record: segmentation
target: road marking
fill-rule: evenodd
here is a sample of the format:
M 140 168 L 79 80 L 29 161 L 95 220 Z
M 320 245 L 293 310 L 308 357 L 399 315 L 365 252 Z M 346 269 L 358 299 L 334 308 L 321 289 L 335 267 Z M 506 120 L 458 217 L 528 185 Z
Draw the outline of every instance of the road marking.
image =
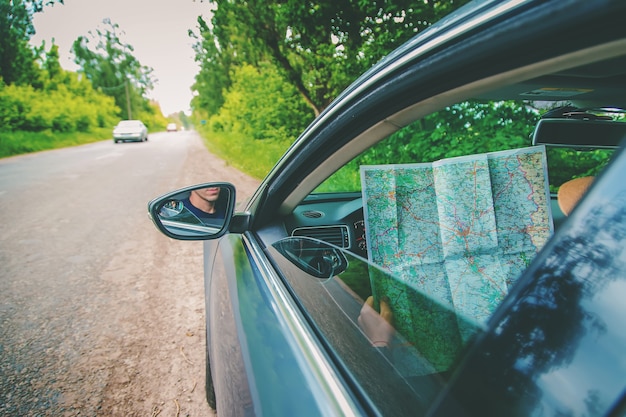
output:
M 97 160 L 109 158 L 121 156 L 123 154 L 120 152 L 110 152 L 112 153 L 105 154 L 95 158 Z

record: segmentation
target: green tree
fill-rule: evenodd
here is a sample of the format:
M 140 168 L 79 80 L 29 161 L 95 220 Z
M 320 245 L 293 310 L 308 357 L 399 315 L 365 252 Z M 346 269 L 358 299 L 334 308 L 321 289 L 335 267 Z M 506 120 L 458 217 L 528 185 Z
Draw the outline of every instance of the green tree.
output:
M 147 92 L 153 88 L 152 69 L 143 65 L 131 54 L 134 50 L 132 46 L 121 41 L 119 33 L 119 26 L 108 19 L 103 20 L 104 28 L 98 28 L 94 33 L 89 31 L 89 36 L 81 36 L 73 42 L 72 51 L 75 56 L 75 62 L 91 82 L 95 88 L 114 98 L 116 105 L 121 109 L 123 118 L 138 118 L 138 114 L 144 112 L 152 114 L 154 108 L 145 97 Z
M 201 28 L 202 38 L 214 43 L 222 63 L 249 64 L 256 66 L 261 62 L 271 60 L 300 94 L 317 115 L 331 100 L 362 72 L 397 46 L 467 0 L 427 0 L 420 2 L 405 0 L 341 0 L 319 3 L 290 0 L 215 0 L 212 4 L 216 7 L 210 27 Z M 201 68 L 201 75 L 208 76 L 212 67 Z
M 63 70 L 60 64 L 59 54 L 58 49 L 58 45 L 53 43 L 50 48 L 49 51 L 45 52 L 45 58 L 42 66 L 46 71 L 49 79 L 55 79 L 61 76 L 64 71 Z
M 191 89 L 197 93 L 192 100 L 192 108 L 210 115 L 217 114 L 224 103 L 224 91 L 230 87 L 230 78 L 229 73 L 231 66 L 231 55 L 222 52 L 218 48 L 210 28 L 201 15 L 197 21 L 198 23 L 199 35 L 190 30 L 188 35 L 196 41 L 194 45 L 195 55 L 195 60 L 201 64 L 201 71 L 196 75 L 194 84 Z
M 57 2 L 62 4 L 64 0 L 0 0 L 0 77 L 6 84 L 35 85 L 39 84 L 39 75 L 38 68 L 35 64 L 36 56 L 28 43 L 35 32 L 32 22 L 32 14 L 41 11 L 45 5 L 51 5 Z

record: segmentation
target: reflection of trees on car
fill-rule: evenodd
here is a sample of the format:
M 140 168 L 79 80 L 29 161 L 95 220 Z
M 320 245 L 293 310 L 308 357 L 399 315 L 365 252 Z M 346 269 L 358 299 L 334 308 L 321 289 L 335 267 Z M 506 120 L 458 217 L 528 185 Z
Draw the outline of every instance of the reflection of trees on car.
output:
M 588 216 L 586 230 L 573 230 L 557 242 L 552 251 L 532 271 L 533 281 L 519 290 L 520 297 L 517 303 L 505 317 L 500 320 L 496 315 L 492 325 L 493 331 L 486 336 L 483 346 L 490 346 L 468 364 L 469 371 L 463 374 L 468 376 L 457 385 L 455 393 L 478 410 L 482 407 L 480 403 L 488 398 L 494 408 L 494 415 L 510 415 L 513 409 L 520 415 L 529 415 L 541 399 L 542 389 L 537 385 L 540 378 L 550 373 L 571 365 L 579 348 L 579 341 L 586 333 L 593 332 L 600 334 L 605 333 L 605 324 L 596 318 L 593 311 L 585 310 L 585 299 L 592 299 L 612 282 L 623 278 L 624 261 L 621 257 L 623 250 L 622 245 L 626 235 L 626 195 L 609 206 L 596 207 Z M 588 392 L 587 405 L 598 402 L 597 393 Z

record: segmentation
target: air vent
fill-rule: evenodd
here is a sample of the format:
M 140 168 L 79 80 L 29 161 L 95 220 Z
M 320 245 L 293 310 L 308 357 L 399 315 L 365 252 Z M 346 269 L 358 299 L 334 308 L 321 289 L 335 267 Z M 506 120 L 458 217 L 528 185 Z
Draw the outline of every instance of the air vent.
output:
M 302 216 L 309 218 L 314 218 L 314 219 L 323 217 L 324 214 L 321 212 L 312 210 L 309 210 L 302 212 Z
M 291 236 L 300 236 L 313 238 L 324 241 L 342 248 L 350 248 L 350 240 L 347 226 L 343 225 L 339 225 L 335 226 L 305 227 L 294 229 Z

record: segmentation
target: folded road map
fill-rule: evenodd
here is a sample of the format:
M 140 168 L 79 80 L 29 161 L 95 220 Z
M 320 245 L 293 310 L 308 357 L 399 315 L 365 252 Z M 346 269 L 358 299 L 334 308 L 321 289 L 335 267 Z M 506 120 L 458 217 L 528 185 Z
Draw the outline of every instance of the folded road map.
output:
M 446 159 L 432 163 L 361 166 L 361 177 L 369 260 L 393 273 L 394 279 L 375 279 L 385 274 L 372 273 L 370 278 L 375 299 L 388 298 L 394 311 L 395 325 L 399 332 L 440 370 L 446 369 L 461 343 L 474 332 L 475 327 L 483 324 L 502 300 L 513 283 L 548 239 L 553 231 L 545 147 L 537 146 L 528 148 Z

